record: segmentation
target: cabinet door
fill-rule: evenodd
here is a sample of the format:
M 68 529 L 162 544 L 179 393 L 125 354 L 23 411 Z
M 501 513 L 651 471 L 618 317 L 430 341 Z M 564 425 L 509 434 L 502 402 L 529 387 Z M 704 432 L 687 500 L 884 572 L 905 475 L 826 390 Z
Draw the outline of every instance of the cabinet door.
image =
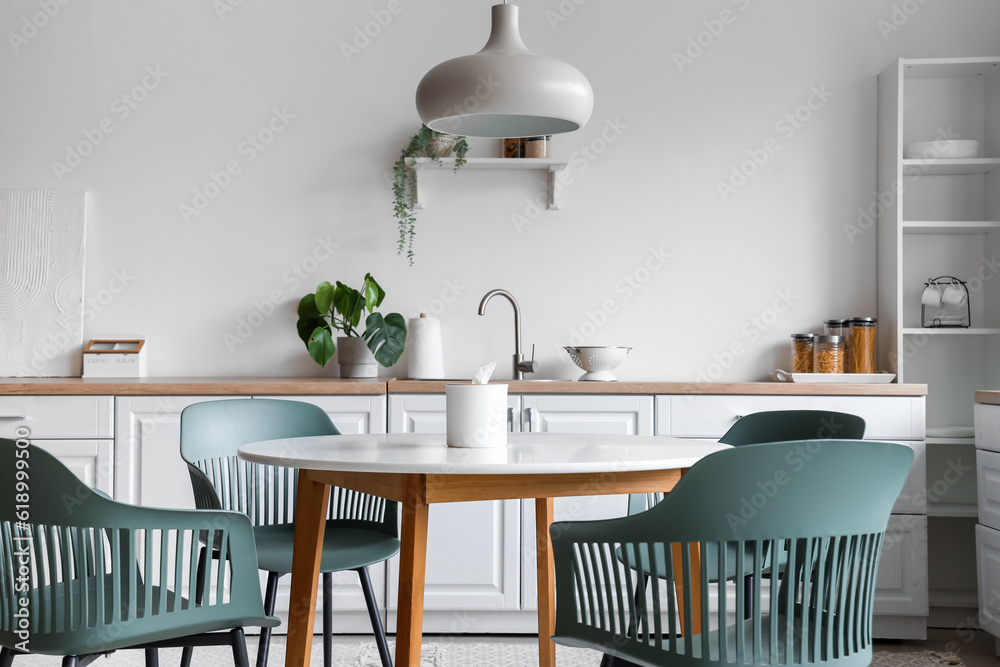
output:
M 113 477 L 114 441 L 107 439 L 85 440 L 31 440 L 31 443 L 51 453 L 72 471 L 86 486 L 97 489 L 110 495 L 114 493 Z M 62 493 L 70 493 L 70 490 L 62 489 Z
M 386 432 L 386 396 L 339 395 L 329 396 L 303 395 L 305 396 L 292 396 L 270 397 L 257 396 L 253 398 L 276 398 L 299 401 L 314 404 L 324 409 L 340 432 L 345 435 L 366 434 L 380 434 Z
M 194 509 L 194 502 L 189 474 L 179 451 L 179 427 L 180 413 L 185 407 L 200 402 L 239 397 L 199 396 L 126 396 L 116 398 L 116 443 L 119 459 L 116 486 L 116 498 L 121 501 L 145 506 Z
M 927 547 L 927 518 L 919 515 L 892 515 L 889 520 L 884 539 L 876 581 L 876 594 L 874 604 L 875 615 L 926 616 L 928 612 Z
M 522 397 L 522 421 L 525 431 L 551 433 L 653 435 L 653 396 L 587 395 L 541 395 Z M 554 520 L 592 520 L 624 516 L 627 512 L 627 495 L 600 495 L 582 497 L 556 498 L 554 502 Z M 522 609 L 537 609 L 537 579 L 536 575 L 534 500 L 522 500 L 522 541 L 525 547 L 522 551 Z
M 433 504 L 429 509 L 424 606 L 426 611 L 516 610 L 519 605 L 519 500 Z M 390 432 L 423 433 L 444 433 L 446 429 L 446 398 L 443 394 L 390 395 L 389 406 Z M 454 632 L 454 619 L 450 615 L 436 615 L 432 613 L 424 617 L 424 632 Z M 389 562 L 389 610 L 395 610 L 398 596 L 398 555 Z M 509 406 L 516 415 L 519 407 L 519 396 L 510 396 Z M 489 628 L 470 627 L 469 631 L 489 632 Z M 390 615 L 390 626 L 394 626 L 394 618 Z
M 1000 531 L 981 525 L 976 525 L 976 554 L 978 577 L 978 587 L 979 621 L 981 628 L 1000 638 Z

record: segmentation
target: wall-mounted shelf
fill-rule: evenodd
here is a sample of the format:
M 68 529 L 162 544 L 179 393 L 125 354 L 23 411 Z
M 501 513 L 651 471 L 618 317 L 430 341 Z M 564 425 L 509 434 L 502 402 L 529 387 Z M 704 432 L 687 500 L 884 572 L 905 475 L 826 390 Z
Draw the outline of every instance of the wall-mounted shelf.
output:
M 971 158 L 967 159 L 902 159 L 903 173 L 907 175 L 918 175 L 922 174 L 935 175 L 950 175 L 983 174 L 1000 168 L 1000 158 Z
M 547 176 L 547 192 L 548 210 L 559 210 L 555 186 L 557 173 L 566 168 L 568 161 L 548 158 L 468 158 L 460 170 L 533 170 L 545 172 Z M 454 170 L 456 158 L 444 158 L 439 161 L 428 158 L 414 158 L 408 162 L 416 175 L 416 199 L 414 208 L 419 209 L 425 208 L 426 197 L 424 191 L 423 172 L 429 169 Z
M 993 335 L 1000 334 L 1000 328 L 947 328 L 943 327 L 935 328 L 926 328 L 916 327 L 914 328 L 904 328 L 902 331 L 903 335 Z

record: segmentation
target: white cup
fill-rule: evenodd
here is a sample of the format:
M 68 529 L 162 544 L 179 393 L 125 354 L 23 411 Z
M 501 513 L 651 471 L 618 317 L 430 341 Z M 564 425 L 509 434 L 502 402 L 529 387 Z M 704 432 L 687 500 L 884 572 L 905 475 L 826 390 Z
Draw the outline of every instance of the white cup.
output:
M 508 384 L 473 384 L 446 384 L 446 441 L 448 446 L 473 448 L 506 447 L 508 427 L 507 422 Z
M 926 285 L 921 297 L 921 303 L 926 306 L 936 307 L 941 305 L 942 301 L 942 292 L 940 287 L 936 284 L 932 284 Z
M 967 294 L 963 286 L 958 283 L 952 283 L 946 287 L 941 297 L 942 302 L 950 306 L 964 306 L 967 299 Z

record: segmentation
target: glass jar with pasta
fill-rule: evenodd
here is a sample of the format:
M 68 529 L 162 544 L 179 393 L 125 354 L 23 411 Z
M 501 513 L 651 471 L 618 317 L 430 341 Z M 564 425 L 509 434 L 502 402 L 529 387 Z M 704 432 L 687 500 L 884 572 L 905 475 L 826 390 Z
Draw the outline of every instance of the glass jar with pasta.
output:
M 813 343 L 814 335 L 810 333 L 805 334 L 791 334 L 792 370 L 793 373 L 813 373 Z
M 877 355 L 876 351 L 877 341 L 877 319 L 869 317 L 858 317 L 850 320 L 850 372 L 867 374 L 876 373 Z
M 815 336 L 813 347 L 813 373 L 844 373 L 843 337 L 839 336 L 824 336 Z

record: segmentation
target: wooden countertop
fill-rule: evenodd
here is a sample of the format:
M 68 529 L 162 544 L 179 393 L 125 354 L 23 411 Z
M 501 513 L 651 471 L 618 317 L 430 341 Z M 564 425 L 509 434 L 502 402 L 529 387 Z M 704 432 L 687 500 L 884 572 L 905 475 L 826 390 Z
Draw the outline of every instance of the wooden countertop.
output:
M 995 405 L 1000 405 L 1000 391 L 994 390 L 977 390 L 975 393 L 975 402 L 979 403 Z
M 192 378 L 90 379 L 76 378 L 0 378 L 0 395 L 334 395 L 366 395 L 444 393 L 446 384 L 469 380 L 412 380 L 387 377 L 367 379 L 266 377 L 224 378 Z M 720 395 L 827 395 L 850 396 L 926 396 L 928 386 L 921 384 L 816 384 L 768 382 L 731 383 L 662 382 L 499 381 L 509 385 L 509 393 L 516 394 Z M 980 394 L 996 394 L 995 402 L 1000 403 L 1000 392 L 976 392 L 977 402 L 991 402 L 980 398 Z
M 663 382 L 589 382 L 567 381 L 497 381 L 509 385 L 509 394 L 592 394 L 653 395 L 660 394 L 683 395 L 831 395 L 884 396 L 926 396 L 928 386 L 921 384 L 847 384 L 763 382 L 737 383 Z M 452 382 L 468 382 L 468 380 L 400 380 L 392 379 L 387 382 L 388 394 L 418 393 L 443 393 L 445 384 Z
M 385 395 L 387 378 L 362 379 L 266 377 L 216 378 L 204 377 L 198 378 L 87 379 L 79 378 L 0 378 L 0 395 L 227 395 Z

